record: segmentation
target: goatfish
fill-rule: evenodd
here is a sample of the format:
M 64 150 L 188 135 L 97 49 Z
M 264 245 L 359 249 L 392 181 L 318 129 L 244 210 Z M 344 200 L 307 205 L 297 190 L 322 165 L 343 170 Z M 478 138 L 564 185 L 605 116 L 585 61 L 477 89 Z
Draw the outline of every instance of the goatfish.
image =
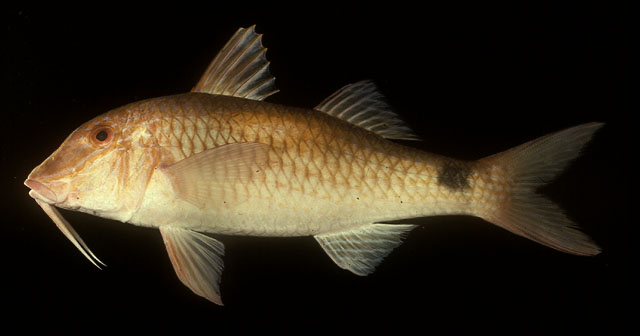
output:
M 601 249 L 554 204 L 539 194 L 536 189 L 553 180 L 571 162 L 603 123 L 588 123 L 550 134 L 503 152 L 474 161 L 465 161 L 428 153 L 394 140 L 419 140 L 418 136 L 392 111 L 373 82 L 363 81 L 345 86 L 311 110 L 269 103 L 262 100 L 277 92 L 260 34 L 252 27 L 239 29 L 219 52 L 191 92 L 134 102 L 93 118 L 73 131 L 55 152 L 31 172 L 25 182 L 31 196 L 79 251 L 97 267 L 104 266 L 56 208 L 79 211 L 110 219 L 159 230 L 175 272 L 183 284 L 207 300 L 222 305 L 219 286 L 223 267 L 224 244 L 207 234 L 284 237 L 312 236 L 339 267 L 361 276 L 368 275 L 417 225 L 393 223 L 399 220 L 438 215 L 474 215 L 514 233 L 563 252 L 584 256 L 597 255 Z

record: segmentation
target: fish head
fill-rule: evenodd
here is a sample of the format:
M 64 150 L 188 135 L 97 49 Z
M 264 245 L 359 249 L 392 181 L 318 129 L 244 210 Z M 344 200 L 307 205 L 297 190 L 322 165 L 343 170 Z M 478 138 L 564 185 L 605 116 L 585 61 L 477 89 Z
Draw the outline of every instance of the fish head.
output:
M 72 132 L 57 150 L 31 172 L 24 184 L 32 190 L 28 193 L 37 200 L 57 207 L 85 212 L 104 217 L 126 221 L 139 206 L 143 197 L 147 183 L 156 163 L 153 147 L 149 145 L 151 136 L 144 123 L 137 122 L 140 118 L 132 118 L 132 111 L 120 109 L 99 116 L 85 123 Z

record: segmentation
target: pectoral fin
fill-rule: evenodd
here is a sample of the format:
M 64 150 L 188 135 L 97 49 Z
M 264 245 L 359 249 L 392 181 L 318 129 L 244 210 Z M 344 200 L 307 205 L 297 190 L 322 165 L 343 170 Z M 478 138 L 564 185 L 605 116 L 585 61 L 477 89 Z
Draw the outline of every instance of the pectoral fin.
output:
M 270 146 L 265 144 L 244 142 L 229 144 L 206 150 L 161 169 L 168 177 L 177 196 L 201 208 L 205 207 L 212 202 L 220 201 L 223 197 L 230 196 L 229 193 L 233 193 L 237 184 L 246 184 L 259 174 L 267 161 Z
M 361 276 L 365 276 L 373 272 L 378 264 L 396 247 L 400 245 L 404 236 L 416 226 L 414 225 L 369 224 L 349 231 L 318 235 L 314 236 L 324 250 L 338 266 Z
M 162 235 L 168 254 L 175 271 L 182 283 L 188 287 L 195 293 L 206 298 L 210 301 L 219 305 L 223 305 L 221 299 L 219 286 L 221 274 L 223 269 L 223 262 L 221 257 L 224 255 L 224 245 L 215 239 L 200 233 L 185 229 L 170 227 L 160 227 L 160 231 Z

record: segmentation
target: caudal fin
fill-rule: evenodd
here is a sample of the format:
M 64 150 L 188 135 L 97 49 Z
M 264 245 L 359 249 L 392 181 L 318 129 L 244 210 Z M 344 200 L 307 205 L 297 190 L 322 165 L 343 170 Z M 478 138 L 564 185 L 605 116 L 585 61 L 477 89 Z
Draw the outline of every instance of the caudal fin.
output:
M 567 165 L 579 155 L 582 148 L 604 124 L 600 123 L 587 123 L 545 136 L 498 154 L 482 159 L 479 163 L 492 171 L 489 180 L 496 181 L 505 188 L 506 195 L 497 205 L 480 215 L 485 219 L 512 232 L 558 250 L 577 255 L 597 255 L 601 249 L 568 218 L 558 206 L 536 192 L 539 187 L 551 181 L 565 169 Z

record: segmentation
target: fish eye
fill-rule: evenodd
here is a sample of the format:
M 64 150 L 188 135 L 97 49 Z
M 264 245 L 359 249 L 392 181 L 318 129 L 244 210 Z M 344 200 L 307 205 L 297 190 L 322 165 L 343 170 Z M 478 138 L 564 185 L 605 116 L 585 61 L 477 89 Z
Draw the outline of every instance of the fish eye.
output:
M 110 142 L 113 138 L 113 129 L 107 126 L 102 126 L 100 127 L 99 127 L 91 133 L 91 139 L 95 144 L 100 145 L 104 145 Z
M 96 135 L 96 139 L 99 141 L 105 141 L 107 139 L 108 135 L 106 131 L 104 130 L 100 130 Z

